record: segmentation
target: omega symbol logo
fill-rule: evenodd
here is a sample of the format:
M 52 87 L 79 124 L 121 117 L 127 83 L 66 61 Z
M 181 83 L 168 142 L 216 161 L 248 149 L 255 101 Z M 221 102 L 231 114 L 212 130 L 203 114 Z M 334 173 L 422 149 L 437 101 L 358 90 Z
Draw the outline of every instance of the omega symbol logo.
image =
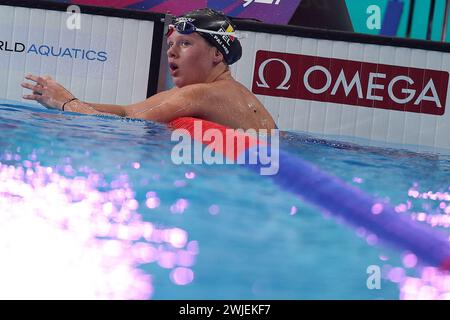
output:
M 287 90 L 291 87 L 290 86 L 286 86 L 289 81 L 290 81 L 291 77 L 292 71 L 290 67 L 286 61 L 276 58 L 272 58 L 263 62 L 260 66 L 258 71 L 258 75 L 260 82 L 258 80 L 257 85 L 257 86 L 261 88 L 270 88 L 264 76 L 264 71 L 267 65 L 273 61 L 277 61 L 282 63 L 285 69 L 285 77 L 281 84 L 280 85 L 276 87 L 276 89 L 281 90 Z

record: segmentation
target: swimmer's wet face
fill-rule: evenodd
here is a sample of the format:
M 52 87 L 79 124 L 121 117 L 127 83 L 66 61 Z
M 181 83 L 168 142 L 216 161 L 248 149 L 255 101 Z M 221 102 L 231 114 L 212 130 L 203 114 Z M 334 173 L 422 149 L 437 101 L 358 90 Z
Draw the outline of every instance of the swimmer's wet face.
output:
M 167 49 L 169 69 L 174 85 L 180 88 L 190 84 L 203 83 L 211 81 L 209 78 L 214 67 L 218 64 L 223 62 L 223 56 L 217 49 L 209 44 L 205 39 L 195 32 L 187 35 L 181 34 L 174 30 L 167 38 L 168 51 Z
M 167 52 L 168 56 L 170 72 L 172 76 L 174 84 L 178 87 L 182 87 L 188 85 L 198 83 L 212 82 L 219 77 L 219 75 L 229 70 L 228 66 L 238 61 L 242 55 L 242 48 L 235 31 L 235 27 L 228 17 L 221 12 L 207 8 L 190 11 L 182 16 L 175 18 L 169 26 L 168 32 L 166 36 L 169 48 Z

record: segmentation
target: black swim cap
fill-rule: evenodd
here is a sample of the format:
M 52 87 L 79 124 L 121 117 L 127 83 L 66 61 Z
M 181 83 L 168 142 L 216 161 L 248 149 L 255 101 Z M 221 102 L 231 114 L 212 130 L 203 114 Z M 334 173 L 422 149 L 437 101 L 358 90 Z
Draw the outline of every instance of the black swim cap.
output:
M 185 21 L 191 22 L 196 28 L 221 32 L 235 32 L 235 27 L 228 17 L 222 13 L 212 9 L 207 8 L 203 9 L 199 9 L 191 11 L 175 19 L 174 24 Z M 242 55 L 242 47 L 237 37 L 213 34 L 197 31 L 206 41 L 218 49 L 222 53 L 227 64 L 230 65 L 234 63 L 240 59 Z

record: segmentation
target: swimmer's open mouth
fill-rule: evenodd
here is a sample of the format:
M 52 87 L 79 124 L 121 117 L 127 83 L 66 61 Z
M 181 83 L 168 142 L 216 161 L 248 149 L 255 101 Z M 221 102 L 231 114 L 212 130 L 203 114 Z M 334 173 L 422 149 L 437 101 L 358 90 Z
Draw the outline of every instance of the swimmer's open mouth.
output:
M 174 71 L 178 69 L 179 68 L 178 65 L 177 65 L 174 63 L 170 63 L 169 66 L 170 70 Z

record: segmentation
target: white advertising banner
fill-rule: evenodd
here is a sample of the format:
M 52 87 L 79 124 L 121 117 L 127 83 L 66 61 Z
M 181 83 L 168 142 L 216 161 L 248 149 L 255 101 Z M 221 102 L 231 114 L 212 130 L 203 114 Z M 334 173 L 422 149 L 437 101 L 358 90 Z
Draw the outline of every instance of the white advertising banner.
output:
M 231 68 L 236 79 L 254 92 L 272 114 L 281 130 L 296 130 L 329 135 L 357 137 L 383 142 L 450 149 L 450 92 L 449 87 L 450 53 L 404 46 L 351 42 L 255 32 L 246 32 L 248 37 L 242 40 L 244 51 L 242 59 Z
M 82 100 L 95 103 L 128 104 L 144 100 L 147 95 L 154 23 L 150 21 L 86 14 L 75 15 L 70 12 L 47 10 L 0 5 L 0 99 L 21 101 L 23 94 L 30 90 L 23 89 L 20 85 L 24 80 L 24 76 L 29 73 L 42 76 L 49 75 L 55 79 Z

